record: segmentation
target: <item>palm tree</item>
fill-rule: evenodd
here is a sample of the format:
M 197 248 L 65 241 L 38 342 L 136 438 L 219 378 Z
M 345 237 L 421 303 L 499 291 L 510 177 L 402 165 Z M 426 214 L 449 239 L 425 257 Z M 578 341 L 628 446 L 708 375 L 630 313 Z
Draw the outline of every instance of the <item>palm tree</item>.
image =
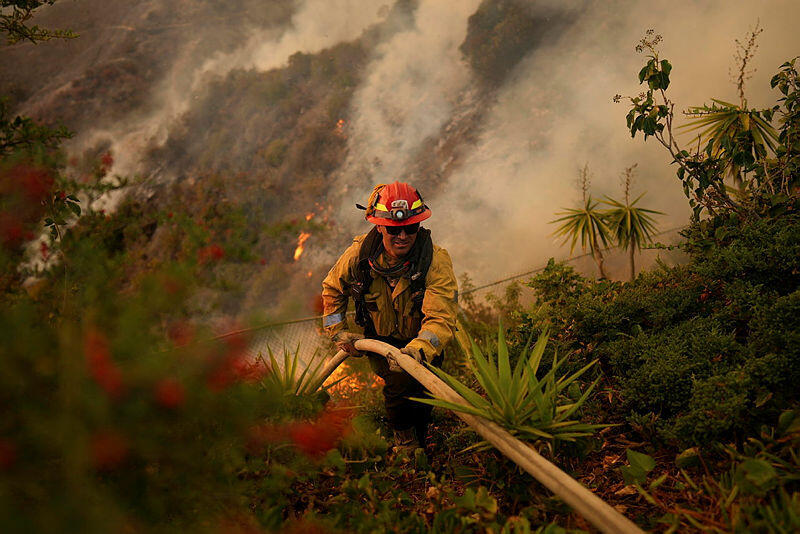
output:
M 575 209 L 566 209 L 556 215 L 563 215 L 550 223 L 561 223 L 554 234 L 558 236 L 564 236 L 564 244 L 571 238 L 570 253 L 574 250 L 576 243 L 580 239 L 581 247 L 584 251 L 588 248 L 598 268 L 600 278 L 607 278 L 604 266 L 604 259 L 601 247 L 606 247 L 610 237 L 610 232 L 605 220 L 603 212 L 597 208 L 600 202 L 594 202 L 588 192 L 589 178 L 588 163 L 579 171 L 579 182 L 583 195 L 583 208 Z
M 629 195 L 637 163 L 623 171 L 624 204 L 608 197 L 602 202 L 612 207 L 604 212 L 604 216 L 612 237 L 620 247 L 627 250 L 629 254 L 630 280 L 634 281 L 635 271 L 634 253 L 641 248 L 642 244 L 650 242 L 656 229 L 655 222 L 652 215 L 660 215 L 664 213 L 653 210 L 637 207 L 637 202 L 645 195 L 643 194 L 631 201 Z

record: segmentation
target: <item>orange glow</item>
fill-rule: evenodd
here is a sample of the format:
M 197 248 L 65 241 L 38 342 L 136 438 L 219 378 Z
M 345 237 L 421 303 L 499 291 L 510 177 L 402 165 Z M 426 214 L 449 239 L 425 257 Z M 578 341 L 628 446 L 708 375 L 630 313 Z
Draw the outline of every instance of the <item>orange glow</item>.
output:
M 344 129 L 346 122 L 344 119 L 340 119 L 337 121 L 336 128 L 336 133 L 342 137 L 346 137 L 346 133 L 345 135 Z
M 311 271 L 310 270 L 307 274 L 307 277 L 310 278 L 313 276 L 313 272 Z
M 315 213 L 307 213 L 305 217 L 306 221 L 310 221 L 313 218 L 314 214 Z
M 343 379 L 327 390 L 331 395 L 344 399 L 348 399 L 360 391 L 368 389 L 376 389 L 384 384 L 383 380 L 376 375 L 370 375 L 366 376 L 359 374 L 353 374 L 346 363 L 339 366 L 331 375 L 327 380 L 325 384 L 331 384 Z
M 294 253 L 294 261 L 296 261 L 300 258 L 304 251 L 304 244 L 311 234 L 308 232 L 301 232 L 298 238 L 298 243 Z

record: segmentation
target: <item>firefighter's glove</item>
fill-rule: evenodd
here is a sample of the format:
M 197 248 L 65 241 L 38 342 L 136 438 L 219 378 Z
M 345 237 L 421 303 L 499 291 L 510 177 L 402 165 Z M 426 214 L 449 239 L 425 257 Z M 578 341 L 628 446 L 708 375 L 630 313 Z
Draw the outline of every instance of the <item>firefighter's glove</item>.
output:
M 360 334 L 348 332 L 340 332 L 334 336 L 333 341 L 338 349 L 347 353 L 348 355 L 358 357 L 363 355 L 355 348 L 353 343 L 357 340 L 363 339 L 365 337 Z
M 415 349 L 411 347 L 404 347 L 399 351 L 413 358 L 417 362 L 421 363 L 424 359 L 423 351 L 420 349 Z M 403 372 L 403 370 L 390 353 L 388 357 L 389 369 L 392 372 Z

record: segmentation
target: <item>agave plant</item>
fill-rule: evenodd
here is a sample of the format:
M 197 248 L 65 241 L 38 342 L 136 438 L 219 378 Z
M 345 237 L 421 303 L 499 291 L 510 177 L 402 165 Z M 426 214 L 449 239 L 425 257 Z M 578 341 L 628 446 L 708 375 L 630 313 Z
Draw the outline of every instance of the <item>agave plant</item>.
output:
M 284 349 L 283 360 L 283 366 L 280 366 L 271 348 L 268 346 L 269 363 L 260 352 L 257 358 L 271 371 L 262 378 L 262 384 L 271 390 L 280 392 L 284 395 L 290 395 L 303 396 L 312 395 L 321 389 L 324 391 L 338 383 L 341 379 L 323 387 L 323 383 L 327 377 L 320 372 L 325 362 L 321 357 L 315 365 L 305 365 L 301 372 L 302 361 L 299 357 L 299 344 L 292 354 L 288 349 Z M 316 359 L 317 353 L 316 350 L 310 362 Z
M 485 396 L 478 394 L 441 369 L 430 367 L 436 374 L 467 401 L 467 405 L 453 403 L 440 398 L 414 399 L 420 402 L 485 418 L 501 426 L 521 440 L 536 442 L 546 442 L 551 449 L 557 441 L 574 441 L 578 438 L 591 436 L 595 431 L 608 425 L 584 423 L 573 417 L 592 392 L 599 379 L 595 381 L 575 400 L 566 396 L 567 390 L 581 376 L 596 364 L 596 359 L 569 376 L 563 375 L 556 379 L 559 368 L 565 360 L 561 360 L 554 354 L 552 368 L 542 377 L 538 379 L 537 374 L 548 339 L 548 332 L 542 332 L 532 350 L 529 341 L 512 371 L 502 323 L 499 328 L 496 362 L 491 356 L 486 357 L 473 341 L 470 367 L 475 377 L 485 392 Z M 474 447 L 483 447 L 487 443 L 481 442 Z

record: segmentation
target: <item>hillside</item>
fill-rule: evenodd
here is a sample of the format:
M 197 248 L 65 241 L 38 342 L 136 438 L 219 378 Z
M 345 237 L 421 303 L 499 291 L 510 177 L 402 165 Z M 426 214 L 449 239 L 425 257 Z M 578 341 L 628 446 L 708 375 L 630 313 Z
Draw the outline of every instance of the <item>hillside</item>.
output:
M 204 213 L 214 198 L 224 197 L 227 208 L 247 218 L 244 240 L 253 246 L 255 262 L 225 266 L 231 258 L 223 259 L 218 269 L 235 271 L 237 292 L 216 296 L 227 303 L 219 313 L 238 315 L 283 309 L 284 298 L 292 301 L 291 313 L 304 315 L 314 310 L 302 309 L 315 292 L 306 282 L 308 276 L 317 281 L 336 250 L 348 241 L 355 218 L 339 209 L 349 189 L 371 187 L 375 172 L 348 166 L 354 92 L 365 82 L 365 66 L 374 60 L 375 51 L 414 24 L 414 3 L 399 2 L 378 22 L 346 42 L 312 53 L 297 52 L 287 57 L 285 65 L 275 68 L 232 68 L 218 74 L 207 66 L 210 58 L 233 54 L 253 39 L 253 27 L 265 38 L 301 30 L 290 2 L 273 4 L 265 11 L 250 1 L 226 6 L 224 10 L 204 2 L 186 2 L 177 10 L 156 4 L 122 3 L 106 14 L 89 2 L 78 5 L 60 4 L 42 13 L 41 24 L 57 25 L 67 22 L 81 37 L 70 42 L 15 46 L 0 62 L 0 71 L 21 67 L 19 76 L 9 77 L 4 88 L 14 107 L 51 124 L 64 124 L 77 135 L 66 145 L 72 156 L 66 171 L 79 177 L 93 170 L 93 161 L 108 152 L 113 161 L 106 173 L 134 172 L 126 194 L 138 220 L 155 242 L 122 245 L 135 257 L 147 258 L 143 266 L 166 262 L 177 252 L 165 242 L 160 221 L 165 210 Z M 554 30 L 549 17 L 536 19 L 511 2 L 489 3 L 470 16 L 464 40 L 458 43 L 465 60 L 474 66 L 477 85 L 465 84 L 453 98 L 452 111 L 423 139 L 415 140 L 402 174 L 415 182 L 433 199 L 477 139 L 492 96 L 516 62 Z M 310 248 L 328 251 L 294 268 L 293 251 L 298 234 L 311 228 L 304 220 L 313 213 Z M 502 72 L 483 74 L 476 59 L 488 53 L 506 57 Z M 283 294 L 271 280 L 280 271 L 280 279 L 291 278 L 299 294 Z M 209 292 L 202 313 L 212 313 L 219 306 Z
M 0 90 L 10 95 L 0 106 L 0 456 L 0 532 L 26 532 L 365 532 L 552 534 L 598 532 L 800 532 L 800 81 L 794 24 L 800 8 L 782 0 L 765 5 L 679 0 L 677 7 L 616 0 L 608 3 L 495 0 L 366 2 L 355 0 L 117 2 L 12 0 L 0 13 Z M 430 223 L 440 261 L 422 302 L 422 326 L 396 347 L 351 335 L 360 330 L 344 315 L 345 335 L 322 336 L 320 281 L 351 238 L 369 228 L 355 207 L 376 184 L 400 179 L 417 185 L 433 213 Z M 397 421 L 397 397 L 435 406 L 427 437 L 422 417 L 410 417 L 412 428 Z M 734 84 L 719 75 L 733 34 Z M 71 28 L 82 34 L 73 40 L 47 39 L 51 28 Z M 772 32 L 740 28 L 750 17 L 770 25 Z M 393 395 L 403 380 L 428 392 Z M 450 253 L 459 281 L 452 285 L 444 257 Z M 384 356 L 408 375 L 384 372 Z M 402 320 L 412 324 L 413 300 L 408 299 Z M 668 31 L 641 28 L 654 19 Z

